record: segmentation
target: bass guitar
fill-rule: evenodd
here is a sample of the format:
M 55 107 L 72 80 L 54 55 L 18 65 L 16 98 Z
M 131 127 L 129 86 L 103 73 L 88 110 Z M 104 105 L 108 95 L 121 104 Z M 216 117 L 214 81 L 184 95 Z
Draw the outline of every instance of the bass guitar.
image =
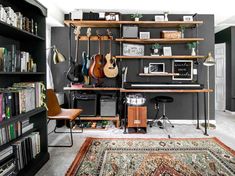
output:
M 70 62 L 70 66 L 66 74 L 67 79 L 73 83 L 83 82 L 81 81 L 83 81 L 83 77 L 81 72 L 82 66 L 79 64 L 78 60 L 79 50 L 79 45 L 80 33 L 81 27 L 79 26 L 77 27 L 76 27 L 74 31 L 76 43 L 75 54 L 75 60 L 73 61 L 71 57 L 70 60 L 71 58 Z
M 106 59 L 106 63 L 103 69 L 105 76 L 109 78 L 113 78 L 117 76 L 118 74 L 118 69 L 117 65 L 116 60 L 113 56 L 112 58 L 112 41 L 113 37 L 111 32 L 108 28 L 107 30 L 110 41 L 110 50 L 108 54 L 106 54 L 105 59 Z
M 94 55 L 93 57 L 94 61 L 93 59 L 92 69 L 91 72 L 94 78 L 98 80 L 99 83 L 99 79 L 105 77 L 103 70 L 103 68 L 105 63 L 103 55 L 101 53 L 101 36 L 98 30 L 96 32 L 99 39 L 99 50 L 98 54 Z
M 89 28 L 87 29 L 87 33 L 86 33 L 88 38 L 87 49 L 87 54 L 86 51 L 83 51 L 82 56 L 83 65 L 82 66 L 82 73 L 84 77 L 84 83 L 87 85 L 89 85 L 90 81 L 89 73 L 90 63 L 90 40 L 91 32 L 91 28 Z

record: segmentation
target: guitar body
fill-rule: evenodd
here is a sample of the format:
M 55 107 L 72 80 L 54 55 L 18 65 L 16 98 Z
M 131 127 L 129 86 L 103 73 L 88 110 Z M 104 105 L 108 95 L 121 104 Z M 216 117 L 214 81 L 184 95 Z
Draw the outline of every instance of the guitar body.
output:
M 88 76 L 87 61 L 88 63 L 89 57 L 86 53 L 87 52 L 83 51 L 82 56 L 82 73 L 84 76 Z
M 94 63 L 93 70 L 93 74 L 95 79 L 103 78 L 105 77 L 103 69 L 104 67 L 104 60 L 103 55 L 99 54 L 98 54 L 94 56 L 94 60 L 93 63 L 94 61 L 93 65 Z
M 106 60 L 106 63 L 103 69 L 105 76 L 109 78 L 113 78 L 117 76 L 118 74 L 118 68 L 116 62 L 117 61 L 113 58 L 111 58 L 111 54 L 109 53 L 105 56 Z
M 94 76 L 93 72 L 94 66 L 95 66 L 94 57 L 95 56 L 94 54 L 91 58 L 90 66 L 89 71 L 89 76 L 95 79 L 98 79 Z
M 70 66 L 66 74 L 67 79 L 72 82 L 75 83 L 82 82 L 84 80 L 82 74 L 82 66 L 79 64 L 72 62 L 70 65 Z

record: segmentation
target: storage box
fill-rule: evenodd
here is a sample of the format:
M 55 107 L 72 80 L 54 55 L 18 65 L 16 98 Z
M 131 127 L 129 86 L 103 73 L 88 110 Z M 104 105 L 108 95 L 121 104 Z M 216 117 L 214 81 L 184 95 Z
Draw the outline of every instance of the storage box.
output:
M 179 31 L 162 31 L 161 34 L 161 38 L 170 39 L 177 39 L 181 38 L 181 32 Z

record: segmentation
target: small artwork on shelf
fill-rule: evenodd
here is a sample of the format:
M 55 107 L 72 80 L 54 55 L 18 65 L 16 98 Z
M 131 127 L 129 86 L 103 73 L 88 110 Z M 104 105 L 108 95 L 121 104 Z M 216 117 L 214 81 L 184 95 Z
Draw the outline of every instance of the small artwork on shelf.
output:
M 171 47 L 163 47 L 163 55 L 166 56 L 172 56 L 172 54 Z
M 164 15 L 155 15 L 155 21 L 164 21 Z
M 150 32 L 139 32 L 139 38 L 142 39 L 150 39 Z
M 163 63 L 149 63 L 149 73 L 165 73 L 165 64 Z
M 193 21 L 193 16 L 183 16 L 183 21 Z
M 173 73 L 177 73 L 180 75 L 175 75 L 171 78 L 174 80 L 192 80 L 193 78 L 193 61 L 185 60 L 176 60 L 172 62 L 172 71 Z
M 124 42 L 123 47 L 123 55 L 126 56 L 144 56 L 144 45 L 134 44 L 125 44 Z

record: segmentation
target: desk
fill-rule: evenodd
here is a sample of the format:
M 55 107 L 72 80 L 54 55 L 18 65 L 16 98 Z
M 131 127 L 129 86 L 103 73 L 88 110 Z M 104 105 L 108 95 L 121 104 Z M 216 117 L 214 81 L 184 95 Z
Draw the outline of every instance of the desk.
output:
M 197 93 L 197 125 L 196 129 L 200 129 L 199 126 L 199 93 L 204 93 L 204 116 L 205 130 L 204 135 L 208 135 L 207 130 L 207 117 L 206 100 L 206 93 L 213 92 L 213 90 L 211 89 L 125 89 L 121 88 L 120 91 L 120 93 L 124 93 L 124 97 L 126 97 L 126 94 L 129 93 Z M 127 118 L 126 109 L 126 101 L 124 101 L 125 105 L 124 106 L 124 133 L 126 133 Z

